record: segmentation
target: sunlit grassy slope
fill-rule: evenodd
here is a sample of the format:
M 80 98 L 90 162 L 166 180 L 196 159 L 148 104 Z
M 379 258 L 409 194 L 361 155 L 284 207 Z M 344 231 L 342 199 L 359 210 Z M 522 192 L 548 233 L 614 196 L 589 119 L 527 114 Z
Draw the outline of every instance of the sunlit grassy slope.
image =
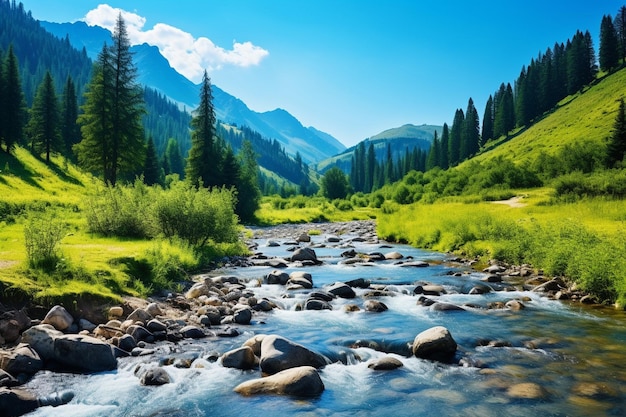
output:
M 611 131 L 619 105 L 618 100 L 626 96 L 626 67 L 616 73 L 603 77 L 590 87 L 586 87 L 583 92 L 569 97 L 561 101 L 556 109 L 528 128 L 514 132 L 508 140 L 503 138 L 488 145 L 486 151 L 472 160 L 482 161 L 499 156 L 511 158 L 518 162 L 526 162 L 535 160 L 541 151 L 551 154 L 565 145 L 574 143 L 578 141 L 603 141 L 611 135 Z

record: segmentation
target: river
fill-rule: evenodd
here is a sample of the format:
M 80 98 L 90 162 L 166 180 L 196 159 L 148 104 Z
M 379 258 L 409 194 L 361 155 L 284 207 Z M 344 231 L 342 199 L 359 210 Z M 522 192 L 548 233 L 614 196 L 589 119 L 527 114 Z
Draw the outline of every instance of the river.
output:
M 369 279 L 373 285 L 393 286 L 396 296 L 379 298 L 388 308 L 387 312 L 364 312 L 362 295 L 371 290 L 356 288 L 357 298 L 332 300 L 333 310 L 300 311 L 299 307 L 309 291 L 287 292 L 284 286 L 257 283 L 274 268 L 266 266 L 227 269 L 219 272 L 244 278 L 258 298 L 266 297 L 282 307 L 264 315 L 257 315 L 250 326 L 240 327 L 241 334 L 234 338 L 211 338 L 160 345 L 155 356 L 120 359 L 118 370 L 94 375 L 79 375 L 39 372 L 27 387 L 48 395 L 51 391 L 69 389 L 76 397 L 66 406 L 40 408 L 29 416 L 229 416 L 260 415 L 283 416 L 441 416 L 573 416 L 626 415 L 626 318 L 623 312 L 552 300 L 534 292 L 508 289 L 480 295 L 465 294 L 468 288 L 481 282 L 486 275 L 447 261 L 447 255 L 420 250 L 404 245 L 351 241 L 356 235 L 341 235 L 339 243 L 327 243 L 325 234 L 313 236 L 312 244 L 322 265 L 303 268 L 288 267 L 285 271 L 304 270 L 312 274 L 315 288 L 359 278 Z M 278 334 L 338 361 L 319 370 L 326 390 L 318 397 L 305 399 L 267 395 L 244 397 L 232 391 L 242 381 L 260 377 L 259 370 L 244 371 L 222 367 L 218 362 L 206 359 L 213 353 L 220 354 L 237 347 L 254 334 Z M 448 329 L 459 346 L 454 364 L 443 364 L 400 354 L 420 331 L 440 325 Z M 191 368 L 164 366 L 173 381 L 169 384 L 158 387 L 143 387 L 133 372 L 139 362 L 156 362 L 165 357 L 197 358 Z M 407 258 L 429 262 L 426 268 L 400 267 L 395 260 L 345 266 L 339 256 L 350 247 L 361 253 L 398 251 Z M 446 303 L 473 306 L 460 311 L 439 311 L 417 304 L 416 284 L 423 282 L 442 285 L 447 293 L 433 298 Z M 277 239 L 279 246 L 269 247 L 264 236 L 256 240 L 259 250 L 268 256 L 289 257 L 287 238 Z M 389 355 L 399 359 L 404 366 L 394 371 L 374 371 L 368 367 L 368 361 Z M 513 299 L 523 300 L 524 310 L 487 309 L 488 304 Z M 345 304 L 357 304 L 361 311 L 345 312 Z M 399 353 L 389 353 L 363 346 L 371 346 Z

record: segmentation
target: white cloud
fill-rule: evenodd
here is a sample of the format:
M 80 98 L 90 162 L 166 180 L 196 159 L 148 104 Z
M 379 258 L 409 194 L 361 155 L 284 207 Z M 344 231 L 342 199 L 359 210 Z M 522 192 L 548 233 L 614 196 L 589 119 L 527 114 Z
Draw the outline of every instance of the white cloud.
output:
M 249 42 L 233 42 L 232 49 L 228 50 L 214 44 L 210 39 L 205 37 L 195 38 L 190 34 L 180 29 L 164 23 L 156 23 L 152 29 L 144 30 L 146 19 L 134 13 L 112 7 L 106 4 L 102 4 L 88 12 L 84 19 L 87 24 L 92 26 L 97 25 L 113 31 L 119 13 L 121 13 L 126 25 L 131 44 L 147 43 L 158 47 L 162 54 L 176 70 L 194 82 L 199 82 L 205 69 L 211 71 L 220 69 L 226 65 L 245 67 L 257 65 L 270 53 L 266 50 Z

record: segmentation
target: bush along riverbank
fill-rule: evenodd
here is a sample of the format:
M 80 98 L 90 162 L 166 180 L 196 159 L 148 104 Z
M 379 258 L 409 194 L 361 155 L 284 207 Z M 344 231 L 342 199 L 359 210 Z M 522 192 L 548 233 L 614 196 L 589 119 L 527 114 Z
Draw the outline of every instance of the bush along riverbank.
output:
M 365 361 L 371 370 L 392 370 L 403 366 L 403 357 L 440 362 L 445 366 L 482 368 L 486 366 L 472 355 L 473 346 L 513 346 L 511 341 L 491 339 L 489 335 L 458 341 L 446 326 L 436 325 L 415 333 L 411 340 L 351 339 L 349 332 L 343 336 L 347 349 L 368 348 L 387 355 L 370 359 L 328 348 L 318 352 L 279 334 L 264 334 L 262 324 L 271 320 L 274 310 L 315 311 L 343 310 L 346 314 L 385 314 L 394 297 L 411 297 L 415 306 L 439 313 L 491 311 L 521 312 L 533 302 L 532 297 L 506 294 L 510 292 L 527 291 L 556 299 L 590 303 L 594 299 L 570 287 L 560 278 L 549 279 L 526 265 L 515 267 L 497 263 L 485 266 L 479 280 L 469 279 L 472 273 L 468 266 L 477 267 L 476 261 L 447 256 L 431 261 L 411 259 L 377 239 L 374 221 L 331 224 L 293 225 L 254 229 L 256 240 L 249 245 L 254 254 L 247 258 L 233 258 L 226 270 L 252 271 L 265 267 L 263 275 L 199 275 L 185 292 L 150 299 L 126 298 L 123 304 L 111 306 L 98 314 L 75 316 L 62 306 L 55 306 L 39 318 L 31 318 L 27 310 L 2 310 L 0 318 L 0 332 L 4 344 L 0 354 L 0 415 L 19 415 L 43 406 L 58 406 L 72 401 L 75 394 L 71 391 L 33 392 L 27 382 L 41 370 L 82 373 L 98 373 L 118 369 L 118 362 L 142 357 L 135 367 L 137 383 L 145 386 L 170 384 L 172 368 L 203 367 L 202 362 L 216 362 L 222 367 L 243 370 L 259 370 L 262 374 L 233 386 L 234 392 L 245 396 L 271 393 L 301 397 L 317 397 L 326 389 L 318 371 L 331 364 Z M 313 280 L 317 268 L 329 262 L 328 255 L 319 258 L 316 251 L 325 252 L 330 250 L 341 252 L 339 265 L 350 269 L 381 265 L 403 271 L 420 271 L 442 264 L 454 266 L 445 270 L 457 287 L 418 280 L 396 285 L 379 284 L 363 278 L 349 279 L 319 286 Z M 545 399 L 547 390 L 534 382 L 523 382 L 517 390 L 512 387 L 502 395 L 509 398 Z M 214 341 L 219 348 L 201 355 L 185 352 L 185 345 L 194 340 Z M 451 291 L 476 297 L 470 302 L 453 302 L 443 297 Z M 529 339 L 522 342 L 525 349 L 546 348 L 544 341 Z M 257 333 L 233 349 L 231 341 L 251 332 Z M 288 257 L 272 255 L 271 248 L 287 248 Z M 364 252 L 354 249 L 360 244 L 380 249 Z

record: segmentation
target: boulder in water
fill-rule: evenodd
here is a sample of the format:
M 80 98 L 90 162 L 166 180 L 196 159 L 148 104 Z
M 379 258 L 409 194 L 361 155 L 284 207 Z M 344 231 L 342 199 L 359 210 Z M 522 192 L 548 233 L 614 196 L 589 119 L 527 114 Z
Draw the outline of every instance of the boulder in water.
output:
M 391 356 L 386 356 L 379 359 L 371 361 L 368 365 L 368 368 L 375 370 L 393 370 L 403 366 L 403 363 L 398 359 Z
M 224 367 L 245 370 L 254 368 L 258 365 L 258 361 L 252 348 L 248 346 L 244 346 L 227 352 L 222 356 L 221 360 Z
M 450 333 L 449 330 L 442 326 L 435 326 L 420 333 L 415 337 L 412 349 L 413 353 L 416 357 L 421 358 L 442 361 L 448 361 L 456 354 L 457 344 Z
M 260 366 L 263 373 L 268 374 L 274 374 L 286 369 L 302 366 L 311 366 L 315 368 L 321 368 L 327 364 L 327 359 L 323 356 L 310 350 L 305 347 L 280 336 L 274 335 L 269 335 L 264 337 L 261 343 L 261 347 Z
M 307 366 L 298 367 L 287 369 L 270 376 L 262 378 L 247 381 L 235 387 L 234 391 L 243 395 L 267 394 L 288 395 L 300 397 L 314 397 L 320 395 L 324 390 L 324 385 L 318 373 L 314 367 Z

